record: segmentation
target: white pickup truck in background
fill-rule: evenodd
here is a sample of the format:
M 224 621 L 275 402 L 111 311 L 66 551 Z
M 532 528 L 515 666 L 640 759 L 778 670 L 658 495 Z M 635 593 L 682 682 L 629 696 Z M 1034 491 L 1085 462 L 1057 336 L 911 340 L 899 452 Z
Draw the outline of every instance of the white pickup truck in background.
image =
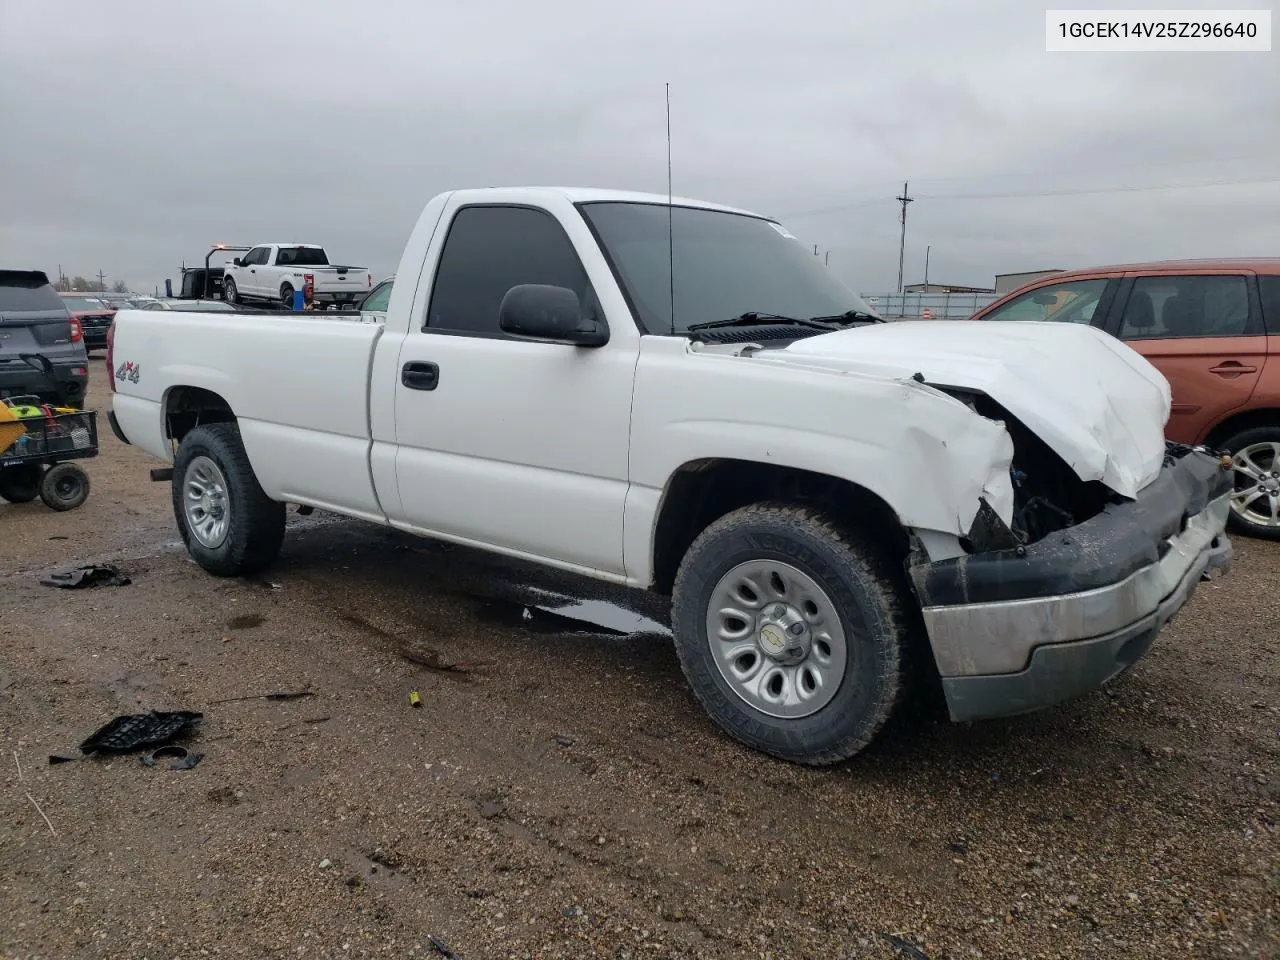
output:
M 223 300 L 230 303 L 276 302 L 291 310 L 295 292 L 312 285 L 312 302 L 324 306 L 352 305 L 368 294 L 373 285 L 373 274 L 367 267 L 330 264 L 324 248 L 315 244 L 272 243 L 257 245 L 225 266 L 222 283 Z
M 107 355 L 115 392 L 109 418 L 117 437 L 171 463 L 175 520 L 193 559 L 216 576 L 248 575 L 277 559 L 290 501 L 671 596 L 674 646 L 693 692 L 719 727 L 748 745 L 786 760 L 820 765 L 851 756 L 872 740 L 911 683 L 939 683 L 955 721 L 1028 712 L 1095 689 L 1137 661 L 1211 568 L 1226 569 L 1232 548 L 1223 533 L 1232 478 L 1217 455 L 1164 442 L 1170 387 L 1153 366 L 1121 342 L 1090 326 L 1021 322 L 882 322 L 783 226 L 754 214 L 697 201 L 583 189 L 511 189 L 447 192 L 428 203 L 404 251 L 386 307 L 360 318 L 119 311 Z

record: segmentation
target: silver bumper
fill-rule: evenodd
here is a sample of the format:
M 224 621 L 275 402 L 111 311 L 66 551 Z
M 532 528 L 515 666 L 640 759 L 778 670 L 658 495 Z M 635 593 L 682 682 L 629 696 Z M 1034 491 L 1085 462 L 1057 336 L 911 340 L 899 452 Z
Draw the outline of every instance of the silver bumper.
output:
M 1160 560 L 1111 585 L 1074 594 L 999 602 L 923 607 L 923 616 L 939 672 L 944 679 L 1016 674 L 1032 667 L 1033 654 L 1049 645 L 1072 644 L 1096 638 L 1101 643 L 1160 614 L 1165 621 L 1182 606 L 1206 571 L 1225 569 L 1232 559 L 1232 546 L 1224 534 L 1230 499 L 1224 495 L 1190 518 L 1182 532 L 1167 540 L 1168 550 Z

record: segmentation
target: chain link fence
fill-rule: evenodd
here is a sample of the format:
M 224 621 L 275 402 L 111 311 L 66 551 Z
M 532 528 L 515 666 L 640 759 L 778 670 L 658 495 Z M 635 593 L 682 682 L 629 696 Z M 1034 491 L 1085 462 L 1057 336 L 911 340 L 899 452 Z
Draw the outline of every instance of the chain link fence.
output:
M 860 296 L 881 316 L 887 319 L 924 319 L 927 311 L 929 319 L 966 319 L 982 308 L 998 299 L 998 295 L 983 293 L 865 293 Z

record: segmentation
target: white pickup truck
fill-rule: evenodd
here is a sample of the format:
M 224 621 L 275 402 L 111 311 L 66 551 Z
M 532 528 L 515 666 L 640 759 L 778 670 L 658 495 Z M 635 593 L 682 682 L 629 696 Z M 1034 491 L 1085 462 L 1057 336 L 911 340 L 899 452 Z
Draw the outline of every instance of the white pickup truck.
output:
M 670 595 L 675 648 L 694 694 L 721 728 L 750 746 L 789 761 L 820 765 L 851 756 L 871 741 L 911 682 L 940 683 L 955 721 L 1028 712 L 1095 689 L 1139 659 L 1204 576 L 1228 566 L 1232 547 L 1223 533 L 1233 479 L 1219 456 L 1164 442 L 1171 393 L 1162 375 L 1123 343 L 1087 326 L 1023 322 L 882 322 L 785 228 L 765 217 L 697 201 L 586 189 L 508 188 L 443 193 L 427 204 L 405 249 L 384 318 L 372 323 L 341 317 L 118 312 L 108 358 L 115 389 L 109 420 L 118 437 L 170 462 L 175 520 L 193 559 L 216 576 L 246 575 L 274 562 L 291 502 Z
M 295 292 L 312 288 L 312 302 L 324 306 L 351 305 L 368 294 L 373 284 L 372 272 L 366 267 L 329 264 L 325 250 L 319 245 L 295 243 L 270 243 L 255 246 L 226 266 L 223 275 L 223 298 L 227 303 L 278 302 L 288 309 L 292 308 Z

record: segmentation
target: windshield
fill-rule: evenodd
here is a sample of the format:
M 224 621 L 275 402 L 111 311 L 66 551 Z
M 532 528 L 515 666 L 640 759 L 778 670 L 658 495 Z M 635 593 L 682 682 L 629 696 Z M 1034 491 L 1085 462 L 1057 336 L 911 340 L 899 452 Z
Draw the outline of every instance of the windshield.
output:
M 748 312 L 769 313 L 798 318 L 827 317 L 854 311 L 872 314 L 871 307 L 834 277 L 813 252 L 775 223 L 756 217 L 688 207 L 671 207 L 671 250 L 668 243 L 668 207 L 664 204 L 609 202 L 587 202 L 579 208 L 599 237 L 647 333 L 686 333 L 691 325 L 732 318 Z M 672 320 L 669 260 L 674 260 L 674 328 Z
M 110 309 L 102 300 L 94 297 L 76 297 L 63 297 L 63 302 L 67 305 L 68 309 L 76 311 L 100 311 Z
M 278 253 L 276 261 L 277 265 L 316 266 L 328 265 L 327 257 L 323 248 L 309 247 L 280 247 Z

